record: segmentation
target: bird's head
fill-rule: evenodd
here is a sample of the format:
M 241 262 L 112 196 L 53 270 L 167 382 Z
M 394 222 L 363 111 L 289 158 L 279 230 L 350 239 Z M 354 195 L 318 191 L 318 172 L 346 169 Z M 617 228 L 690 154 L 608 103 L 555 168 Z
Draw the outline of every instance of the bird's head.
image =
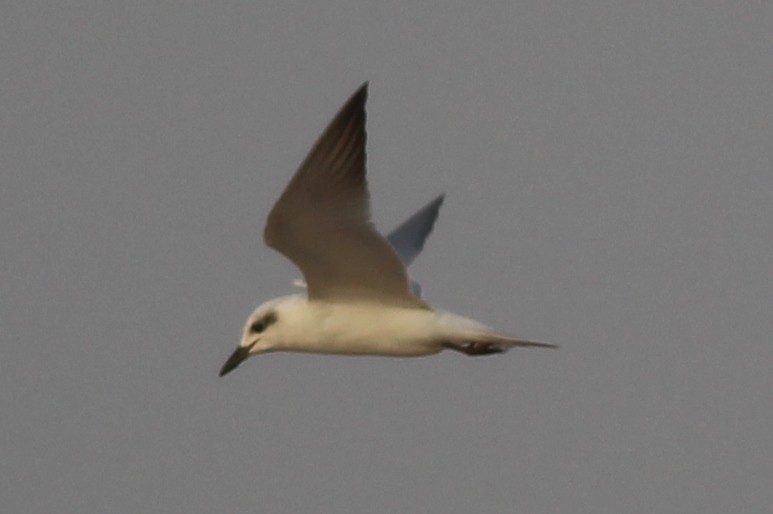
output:
M 218 376 L 223 376 L 237 367 L 245 360 L 257 354 L 270 351 L 274 346 L 277 335 L 277 327 L 280 317 L 278 301 L 274 300 L 266 303 L 257 308 L 247 319 L 243 331 L 240 344 L 223 365 Z

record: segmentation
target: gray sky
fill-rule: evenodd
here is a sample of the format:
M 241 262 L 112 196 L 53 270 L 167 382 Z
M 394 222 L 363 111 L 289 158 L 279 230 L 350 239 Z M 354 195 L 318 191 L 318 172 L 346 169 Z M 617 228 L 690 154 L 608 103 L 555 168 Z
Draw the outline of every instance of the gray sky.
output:
M 2 336 L 0 367 L 0 509 L 4 512 L 253 512 L 700 513 L 765 512 L 773 502 L 773 143 L 773 3 L 760 1 L 603 2 L 593 1 L 455 2 L 283 2 L 267 9 L 262 2 L 11 2 L 0 7 L 0 317 Z M 293 266 L 260 242 L 265 215 L 314 140 L 342 103 L 364 80 L 369 80 L 369 169 L 375 222 L 386 231 L 441 191 L 448 196 L 427 249 L 411 270 L 433 305 L 479 319 L 512 334 L 561 344 L 560 351 L 525 350 L 477 360 L 453 353 L 413 360 L 278 354 L 255 358 L 222 380 L 216 372 L 237 343 L 245 316 L 261 301 L 292 290 Z

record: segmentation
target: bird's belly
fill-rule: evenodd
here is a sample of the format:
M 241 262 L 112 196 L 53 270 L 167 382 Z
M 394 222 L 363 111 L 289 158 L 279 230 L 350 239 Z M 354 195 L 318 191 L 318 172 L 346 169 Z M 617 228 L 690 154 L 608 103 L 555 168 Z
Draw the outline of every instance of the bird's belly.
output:
M 375 355 L 404 357 L 429 355 L 439 352 L 442 346 L 428 341 L 390 337 L 384 334 L 371 334 L 358 337 L 352 333 L 344 337 L 337 337 L 321 338 L 308 344 L 295 346 L 287 349 L 294 351 L 346 355 Z
M 345 341 L 323 342 L 317 346 L 306 350 L 311 352 L 344 355 L 364 355 L 385 356 L 406 357 L 430 355 L 437 353 L 441 350 L 441 346 L 427 343 L 413 342 L 404 342 L 383 340 L 375 341 Z

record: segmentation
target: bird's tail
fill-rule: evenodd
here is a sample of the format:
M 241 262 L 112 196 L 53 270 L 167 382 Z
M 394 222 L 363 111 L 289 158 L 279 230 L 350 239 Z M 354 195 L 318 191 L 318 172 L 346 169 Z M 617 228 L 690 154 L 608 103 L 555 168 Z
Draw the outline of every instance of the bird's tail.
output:
M 436 320 L 438 331 L 442 335 L 443 345 L 447 348 L 462 352 L 468 355 L 484 355 L 504 352 L 513 347 L 529 347 L 558 348 L 552 344 L 520 339 L 502 335 L 485 325 L 471 319 L 440 311 L 437 315 Z
M 463 335 L 465 336 L 447 342 L 445 346 L 451 349 L 473 356 L 502 353 L 513 347 L 525 347 L 558 348 L 558 345 L 527 340 L 513 338 L 489 332 L 474 332 Z

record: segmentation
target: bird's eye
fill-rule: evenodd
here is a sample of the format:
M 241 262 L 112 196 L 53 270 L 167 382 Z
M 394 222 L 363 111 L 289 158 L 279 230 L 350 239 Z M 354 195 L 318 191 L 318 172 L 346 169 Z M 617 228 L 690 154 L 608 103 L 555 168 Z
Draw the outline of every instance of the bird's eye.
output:
M 275 312 L 270 312 L 254 322 L 250 325 L 250 333 L 257 334 L 261 333 L 266 330 L 266 328 L 277 321 L 277 316 Z

